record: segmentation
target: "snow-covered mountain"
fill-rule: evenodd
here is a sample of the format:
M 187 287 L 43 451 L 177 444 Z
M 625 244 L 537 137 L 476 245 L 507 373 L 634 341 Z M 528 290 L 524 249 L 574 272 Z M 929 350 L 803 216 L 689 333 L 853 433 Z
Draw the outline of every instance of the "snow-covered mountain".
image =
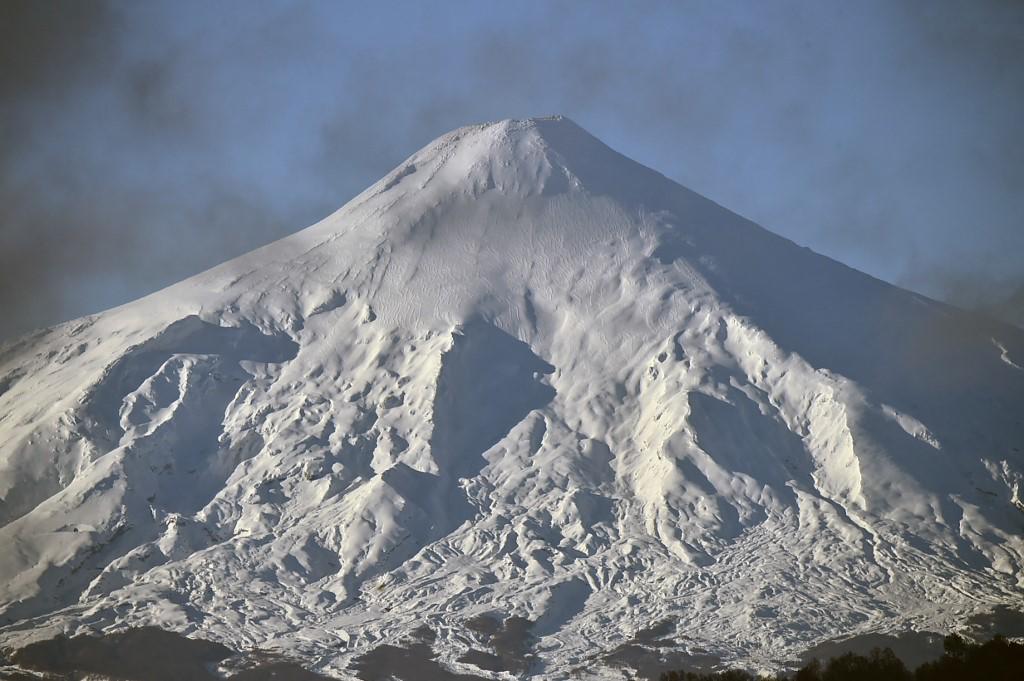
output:
M 445 664 L 487 676 L 462 657 L 479 634 L 465 623 L 480 615 L 528 619 L 536 660 L 526 673 L 554 679 L 657 622 L 671 622 L 679 645 L 769 666 L 834 635 L 913 628 L 943 630 L 970 615 L 1024 600 L 1024 332 L 901 290 L 795 245 L 616 153 L 567 119 L 557 117 L 465 127 L 439 138 L 333 215 L 312 227 L 133 303 L 24 337 L 0 350 L 0 644 L 12 646 L 56 633 L 152 624 L 238 646 L 280 649 L 343 678 L 353 658 L 428 625 Z

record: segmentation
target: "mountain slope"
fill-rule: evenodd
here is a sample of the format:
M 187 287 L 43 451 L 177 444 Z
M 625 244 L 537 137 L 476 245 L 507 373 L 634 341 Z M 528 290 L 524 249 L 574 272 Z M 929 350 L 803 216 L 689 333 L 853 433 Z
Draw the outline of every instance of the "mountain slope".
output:
M 552 679 L 657 621 L 670 620 L 685 645 L 771 666 L 806 645 L 842 633 L 949 626 L 952 621 L 1024 597 L 1024 334 L 893 287 L 786 241 L 612 151 L 567 119 L 551 118 L 473 126 L 442 136 L 329 218 L 296 234 L 126 306 L 25 337 L 0 349 L 0 546 L 0 641 L 13 645 L 60 630 L 154 624 L 240 646 L 277 646 L 339 675 L 355 656 L 428 624 L 447 663 L 479 643 L 464 623 L 478 615 L 527 618 L 539 660 L 528 672 Z

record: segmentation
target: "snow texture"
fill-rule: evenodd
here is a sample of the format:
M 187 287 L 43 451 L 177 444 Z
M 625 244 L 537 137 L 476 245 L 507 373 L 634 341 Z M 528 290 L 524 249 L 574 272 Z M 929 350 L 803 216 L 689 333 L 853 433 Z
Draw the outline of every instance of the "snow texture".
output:
M 789 242 L 616 153 L 565 118 L 555 117 L 466 127 L 435 140 L 335 214 L 301 232 L 130 304 L 23 337 L 0 348 L 0 644 L 11 646 L 52 635 L 154 625 L 244 648 L 273 648 L 344 679 L 354 658 L 429 626 L 450 669 L 508 679 L 458 660 L 480 645 L 471 618 L 529 619 L 537 660 L 526 674 L 555 679 L 658 622 L 673 622 L 680 645 L 768 668 L 836 635 L 947 628 L 972 615 L 1024 600 L 1024 332 L 898 289 Z

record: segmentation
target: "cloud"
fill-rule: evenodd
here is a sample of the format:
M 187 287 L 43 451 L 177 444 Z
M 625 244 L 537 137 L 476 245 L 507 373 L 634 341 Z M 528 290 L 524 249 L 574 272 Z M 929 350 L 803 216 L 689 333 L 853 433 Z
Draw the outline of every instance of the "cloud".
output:
M 5 122 L 0 145 L 0 332 L 0 338 L 113 305 L 216 263 L 239 247 L 252 247 L 281 233 L 280 212 L 249 185 L 217 171 L 215 159 L 204 154 L 183 159 L 182 149 L 199 150 L 213 132 L 203 129 L 205 111 L 191 103 L 202 99 L 180 45 L 156 45 L 156 54 L 130 54 L 124 31 L 134 18 L 124 15 L 124 7 L 102 2 L 44 3 L 18 0 L 0 5 L 0 111 Z

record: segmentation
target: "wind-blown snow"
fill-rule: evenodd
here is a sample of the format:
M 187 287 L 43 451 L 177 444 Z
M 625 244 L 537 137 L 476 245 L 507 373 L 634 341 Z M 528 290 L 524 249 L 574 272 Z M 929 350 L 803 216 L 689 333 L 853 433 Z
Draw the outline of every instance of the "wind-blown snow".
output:
M 550 118 L 467 127 L 441 137 L 333 215 L 313 227 L 128 305 L 27 336 L 0 349 L 0 642 L 11 646 L 55 632 L 153 624 L 243 647 L 277 647 L 339 676 L 355 656 L 428 624 L 447 663 L 475 644 L 465 621 L 482 614 L 529 618 L 541 662 L 530 673 L 552 679 L 658 621 L 673 620 L 681 643 L 769 666 L 834 635 L 913 628 L 945 629 L 966 616 L 1024 599 L 1024 333 L 901 290 L 790 243 L 612 151 L 567 119 Z

